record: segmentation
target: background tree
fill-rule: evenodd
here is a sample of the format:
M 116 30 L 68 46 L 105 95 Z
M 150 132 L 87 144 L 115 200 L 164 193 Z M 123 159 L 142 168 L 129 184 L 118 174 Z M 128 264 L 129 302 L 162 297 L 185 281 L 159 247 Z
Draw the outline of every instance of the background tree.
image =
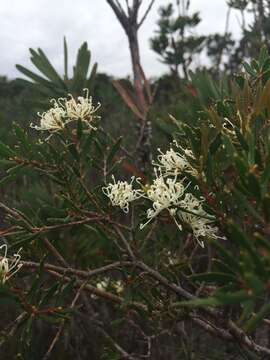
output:
M 229 23 L 231 12 L 231 7 L 228 7 L 225 24 L 225 30 L 223 35 L 219 33 L 211 34 L 207 37 L 206 42 L 207 50 L 207 54 L 211 61 L 210 70 L 214 71 L 216 75 L 220 70 L 224 70 L 228 68 L 228 62 L 231 53 L 235 45 L 235 41 L 233 38 L 232 34 L 229 30 Z
M 153 5 L 156 0 L 151 0 L 149 5 L 144 14 L 139 20 L 139 11 L 143 1 L 141 0 L 133 0 L 131 5 L 129 0 L 126 1 L 126 12 L 123 7 L 118 0 L 107 0 L 107 2 L 111 7 L 124 30 L 127 36 L 128 40 L 132 64 L 133 73 L 134 79 L 134 88 L 136 96 L 136 104 L 139 108 L 143 115 L 145 115 L 147 111 L 147 106 L 150 100 L 146 98 L 144 91 L 144 86 L 146 78 L 141 64 L 140 53 L 138 38 L 138 32 L 140 28 L 145 20 Z
M 151 128 L 151 124 L 147 116 L 151 105 L 153 101 L 153 96 L 152 91 L 141 64 L 140 53 L 138 38 L 138 32 L 150 11 L 155 1 L 156 0 L 151 0 L 143 15 L 139 19 L 139 11 L 144 0 L 133 0 L 131 4 L 129 0 L 125 0 L 126 6 L 126 11 L 118 0 L 107 0 L 107 2 L 111 7 L 124 30 L 127 36 L 129 45 L 134 79 L 134 89 L 129 89 L 121 84 L 120 82 L 113 82 L 125 102 L 133 112 L 136 118 L 140 120 L 138 128 L 138 139 L 134 153 L 138 152 L 137 161 L 143 171 L 144 170 L 147 162 L 148 164 L 151 157 L 150 144 Z
M 161 57 L 161 61 L 169 66 L 173 74 L 179 76 L 179 66 L 181 69 L 186 79 L 188 75 L 188 68 L 202 50 L 205 39 L 205 36 L 198 36 L 191 32 L 193 31 L 200 22 L 201 20 L 197 12 L 190 15 L 188 13 L 190 5 L 190 1 L 184 0 L 177 0 L 175 6 L 171 3 L 168 5 L 160 8 L 159 12 L 160 18 L 158 22 L 158 29 L 155 36 L 151 39 L 151 48 Z M 176 8 L 179 14 L 175 17 L 174 15 Z
M 211 61 L 210 70 L 214 70 L 216 74 L 219 70 L 226 68 L 225 69 L 227 68 L 226 64 L 233 48 L 235 42 L 232 38 L 232 34 L 231 33 L 227 33 L 223 35 L 216 33 L 217 34 L 210 35 L 208 36 L 206 41 L 207 49 L 207 54 Z M 225 62 L 224 60 L 225 57 Z
M 242 34 L 241 38 L 231 55 L 229 62 L 229 66 L 233 71 L 238 68 L 244 59 L 251 59 L 257 56 L 262 45 L 266 46 L 267 50 L 270 51 L 270 5 L 269 1 L 263 0 L 231 0 L 227 2 L 229 7 L 240 12 L 241 16 L 240 27 L 241 25 Z M 245 21 L 248 15 L 249 22 Z

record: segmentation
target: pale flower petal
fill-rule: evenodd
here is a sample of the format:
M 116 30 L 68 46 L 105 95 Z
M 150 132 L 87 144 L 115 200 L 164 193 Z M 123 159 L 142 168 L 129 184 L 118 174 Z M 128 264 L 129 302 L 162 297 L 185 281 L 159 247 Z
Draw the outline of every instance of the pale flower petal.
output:
M 157 158 L 157 162 L 153 162 L 154 165 L 158 166 L 164 176 L 173 176 L 181 174 L 185 171 L 186 172 L 191 174 L 196 177 L 198 174 L 197 170 L 193 168 L 190 163 L 188 158 L 194 158 L 192 151 L 188 149 L 182 149 L 175 140 L 170 149 L 163 153 L 159 148 L 158 150 L 160 154 Z M 179 153 L 181 149 L 184 154 Z
M 92 126 L 92 123 L 95 118 L 99 118 L 99 116 L 95 115 L 96 111 L 100 108 L 101 104 L 99 102 L 96 107 L 93 105 L 92 98 L 89 94 L 89 90 L 88 89 L 84 89 L 85 95 L 84 97 L 80 96 L 78 97 L 76 101 L 72 95 L 69 95 L 69 100 L 65 100 L 64 106 L 65 106 L 67 117 L 72 120 L 77 120 L 81 119 L 84 122 L 91 128 L 95 130 L 96 130 L 96 128 Z
M 136 177 L 131 177 L 131 182 L 129 183 L 126 181 L 117 181 L 116 183 L 114 176 L 112 176 L 113 182 L 114 183 L 110 183 L 107 187 L 102 188 L 104 194 L 109 198 L 113 206 L 119 206 L 123 211 L 127 213 L 129 210 L 129 203 L 137 199 L 143 195 L 142 191 L 140 190 L 133 189 L 132 185 L 135 178 Z
M 217 238 L 218 228 L 211 225 L 215 220 L 214 216 L 211 218 L 209 214 L 203 209 L 202 204 L 205 200 L 198 200 L 192 193 L 187 193 L 184 198 L 179 204 L 181 208 L 188 211 L 179 210 L 180 218 L 192 228 L 193 234 L 201 246 L 204 247 L 204 243 L 201 239 L 205 237 L 212 238 Z
M 2 244 L 4 245 L 0 246 L 0 250 L 4 248 L 4 255 L 0 261 L 0 283 L 3 284 L 19 270 L 22 266 L 21 262 L 20 264 L 21 256 L 19 253 L 21 249 L 16 253 L 13 255 L 14 257 L 10 262 L 10 260 L 7 256 L 7 244 Z
M 168 178 L 164 178 L 161 173 L 159 175 L 156 169 L 156 178 L 151 186 L 147 192 L 147 196 L 153 203 L 153 208 L 147 210 L 147 216 L 148 220 L 146 223 L 139 225 L 142 230 L 147 224 L 163 210 L 167 209 L 172 217 L 173 217 L 178 227 L 181 229 L 181 225 L 177 223 L 175 217 L 178 204 L 184 193 L 185 187 L 182 182 L 177 181 L 176 176 L 174 179 Z
M 30 126 L 36 130 L 43 131 L 48 131 L 52 133 L 57 132 L 63 130 L 68 123 L 81 119 L 90 129 L 95 130 L 97 129 L 92 125 L 94 119 L 99 118 L 99 116 L 95 115 L 96 111 L 101 107 L 100 103 L 96 106 L 93 105 L 92 98 L 89 94 L 88 89 L 84 89 L 84 96 L 79 96 L 76 101 L 73 96 L 69 94 L 69 98 L 59 98 L 58 100 L 52 99 L 53 107 L 47 111 L 42 113 L 43 114 L 38 113 L 38 115 L 41 119 L 40 120 L 40 125 L 35 125 L 31 123 Z

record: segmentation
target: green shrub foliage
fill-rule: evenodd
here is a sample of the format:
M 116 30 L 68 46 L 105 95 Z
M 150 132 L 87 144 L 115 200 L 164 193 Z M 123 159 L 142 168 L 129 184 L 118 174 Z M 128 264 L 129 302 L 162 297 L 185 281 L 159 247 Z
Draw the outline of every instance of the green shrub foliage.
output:
M 185 327 L 193 323 L 197 330 L 233 344 L 241 352 L 259 359 L 269 355 L 270 351 L 256 334 L 258 328 L 263 332 L 269 321 L 270 225 L 270 125 L 269 121 L 270 61 L 267 51 L 263 48 L 258 59 L 243 65 L 243 72 L 226 82 L 226 86 L 217 84 L 201 73 L 193 74 L 186 96 L 185 106 L 194 106 L 186 113 L 181 110 L 181 104 L 176 104 L 164 120 L 158 120 L 159 128 L 175 140 L 159 149 L 148 174 L 142 173 L 134 164 L 134 155 L 124 148 L 121 136 L 117 138 L 104 129 L 99 106 L 86 89 L 73 96 L 67 94 L 48 103 L 47 111 L 36 116 L 26 130 L 14 123 L 13 128 L 16 144 L 9 147 L 3 140 L 0 144 L 1 178 L 2 197 L 0 202 L 1 216 L 0 300 L 2 308 L 10 311 L 2 316 L 6 324 L 0 343 L 20 359 L 48 358 L 59 351 L 59 346 L 74 335 L 78 344 L 84 344 L 87 353 L 97 358 L 162 359 L 166 355 L 164 338 L 168 335 L 177 355 L 190 359 Z M 44 54 L 33 52 L 36 65 L 41 68 Z M 64 85 L 55 74 L 51 74 L 58 87 Z M 203 88 L 211 89 L 213 94 L 209 100 Z M 179 325 L 183 329 L 179 340 Z M 36 346 L 42 338 L 42 346 Z

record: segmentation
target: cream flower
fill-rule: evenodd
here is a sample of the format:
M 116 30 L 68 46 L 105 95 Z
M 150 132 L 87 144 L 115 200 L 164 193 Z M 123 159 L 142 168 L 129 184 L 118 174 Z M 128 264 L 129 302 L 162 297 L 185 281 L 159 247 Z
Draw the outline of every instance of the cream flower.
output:
M 55 132 L 61 130 L 65 127 L 66 122 L 65 119 L 66 113 L 64 109 L 59 105 L 55 99 L 51 99 L 54 104 L 53 108 L 52 108 L 47 111 L 42 113 L 42 114 L 38 113 L 38 115 L 41 119 L 40 122 L 40 126 L 36 125 L 35 125 L 31 123 L 30 126 L 36 130 L 45 131 L 50 131 Z
M 103 187 L 102 191 L 110 200 L 113 206 L 118 206 L 126 213 L 128 213 L 129 209 L 129 203 L 137 199 L 142 196 L 142 191 L 140 190 L 133 189 L 132 185 L 135 178 L 134 175 L 131 179 L 131 182 L 129 183 L 126 181 L 117 181 L 116 183 L 114 176 L 112 176 L 113 182 L 114 183 L 110 183 L 107 187 Z
M 4 248 L 4 255 L 0 261 L 0 283 L 3 284 L 19 270 L 22 266 L 21 262 L 20 264 L 21 257 L 19 253 L 21 249 L 16 253 L 13 255 L 14 257 L 12 261 L 10 263 L 10 259 L 7 258 L 7 245 L 5 244 L 1 246 L 0 245 L 0 250 Z
M 76 101 L 72 95 L 69 95 L 69 100 L 65 99 L 65 103 L 64 104 L 66 112 L 68 118 L 72 120 L 76 120 L 80 119 L 84 122 L 91 128 L 95 130 L 97 129 L 91 125 L 92 122 L 94 118 L 98 118 L 98 116 L 93 114 L 100 108 L 101 104 L 99 102 L 96 107 L 93 105 L 92 98 L 89 94 L 89 90 L 88 89 L 84 89 L 85 94 L 84 98 L 83 96 L 79 96 Z
M 168 178 L 164 179 L 161 173 L 158 175 L 156 170 L 156 178 L 151 186 L 147 192 L 147 196 L 153 203 L 153 208 L 147 210 L 147 215 L 148 221 L 145 223 L 140 225 L 140 229 L 142 229 L 155 217 L 163 210 L 167 210 L 173 218 L 180 230 L 181 229 L 181 225 L 177 223 L 175 217 L 178 206 L 186 188 L 184 186 L 182 182 L 178 182 L 175 175 L 174 179 Z
M 110 280 L 109 278 L 105 277 L 103 280 L 96 284 L 97 289 L 104 291 L 106 291 L 107 287 L 108 288 Z
M 203 200 L 198 200 L 194 195 L 190 193 L 186 193 L 184 198 L 179 204 L 182 209 L 187 210 L 187 212 L 182 210 L 179 211 L 180 217 L 185 223 L 189 224 L 192 230 L 195 237 L 201 246 L 204 247 L 204 242 L 200 239 L 204 237 L 213 238 L 217 238 L 218 228 L 212 226 L 213 221 L 215 221 L 215 218 L 210 216 L 203 208 L 202 205 Z
M 174 141 L 175 147 L 179 150 L 174 150 L 172 143 L 169 150 L 164 153 L 159 149 L 158 150 L 160 154 L 157 158 L 157 163 L 153 162 L 154 165 L 158 166 L 162 172 L 164 176 L 170 176 L 170 175 L 174 176 L 180 174 L 184 171 L 189 173 L 196 177 L 198 175 L 197 170 L 192 167 L 188 159 L 188 158 L 194 158 L 192 151 L 188 149 L 183 149 L 178 145 L 176 141 Z M 179 153 L 180 148 L 184 153 L 184 154 Z
M 124 290 L 124 286 L 122 281 L 120 280 L 114 281 L 110 281 L 112 280 L 108 277 L 105 277 L 105 278 L 96 284 L 97 289 L 102 291 L 106 291 L 109 287 L 114 289 L 117 294 L 121 294 Z
M 47 111 L 37 115 L 41 118 L 39 126 L 31 123 L 30 126 L 36 130 L 55 132 L 63 130 L 67 123 L 80 119 L 91 129 L 96 130 L 92 125 L 93 120 L 99 116 L 93 114 L 102 106 L 98 103 L 96 107 L 93 106 L 92 99 L 89 95 L 89 90 L 84 88 L 85 96 L 79 96 L 76 101 L 72 95 L 69 95 L 69 99 L 63 98 L 59 98 L 58 100 L 52 99 L 53 107 Z
M 122 281 L 120 280 L 116 280 L 118 281 L 115 281 L 112 285 L 115 290 L 117 294 L 121 294 L 124 290 L 124 286 Z

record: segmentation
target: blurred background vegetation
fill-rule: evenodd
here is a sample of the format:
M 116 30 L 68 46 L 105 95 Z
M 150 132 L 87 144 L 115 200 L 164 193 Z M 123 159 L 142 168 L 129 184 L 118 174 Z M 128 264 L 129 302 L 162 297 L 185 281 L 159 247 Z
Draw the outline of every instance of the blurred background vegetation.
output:
M 201 20 L 199 13 L 190 13 L 190 0 L 177 0 L 166 3 L 159 11 L 159 19 L 149 45 L 160 61 L 167 65 L 167 73 L 157 78 L 147 79 L 139 60 L 132 58 L 133 64 L 134 78 L 118 79 L 98 71 L 98 65 L 94 63 L 95 55 L 90 52 L 87 42 L 78 45 L 77 57 L 72 74 L 68 74 L 68 42 L 64 39 L 63 48 L 58 51 L 64 53 L 64 61 L 61 74 L 57 73 L 53 65 L 46 55 L 46 49 L 30 49 L 31 60 L 36 70 L 32 71 L 18 64 L 17 69 L 22 73 L 22 78 L 11 80 L 3 74 L 0 78 L 0 142 L 10 145 L 11 150 L 15 145 L 15 138 L 21 134 L 19 129 L 28 129 L 30 123 L 37 119 L 37 112 L 42 112 L 48 108 L 48 100 L 52 98 L 66 97 L 69 93 L 76 97 L 86 88 L 90 90 L 95 102 L 101 102 L 102 127 L 110 134 L 110 147 L 118 143 L 119 138 L 128 160 L 125 169 L 128 174 L 134 173 L 148 177 L 152 158 L 156 155 L 156 149 L 169 143 L 176 132 L 188 137 L 188 126 L 193 128 L 195 133 L 200 121 L 205 119 L 212 110 L 211 117 L 221 116 L 230 112 L 236 117 L 236 111 L 228 105 L 227 99 L 236 99 L 235 82 L 244 91 L 242 72 L 245 71 L 256 82 L 260 70 L 260 76 L 269 75 L 269 60 L 265 57 L 257 62 L 252 58 L 258 58 L 262 47 L 266 49 L 264 54 L 270 51 L 270 2 L 261 0 L 229 0 L 224 33 L 214 33 L 207 36 L 196 35 L 196 29 Z M 191 338 L 184 337 L 181 347 L 176 349 L 175 338 L 165 333 L 160 339 L 162 350 L 155 350 L 152 359 L 260 359 L 250 352 L 241 350 L 237 343 L 225 345 L 217 340 L 216 347 L 212 342 L 212 337 L 201 330 L 192 331 L 192 327 L 189 323 Z M 32 178 L 30 182 L 23 177 L 7 183 L 5 162 L 0 170 L 1 197 L 11 203 L 32 201 L 38 192 L 39 197 L 47 197 L 46 191 Z M 95 359 L 100 359 L 99 340 L 92 349 L 80 337 L 69 334 L 72 339 L 71 350 L 62 357 L 61 346 L 57 347 L 53 359 L 85 359 L 90 352 Z M 51 329 L 37 322 L 36 327 L 38 336 L 34 340 L 29 359 L 39 359 L 40 354 L 45 352 L 48 344 L 44 340 Z M 239 11 L 241 34 L 240 39 L 235 39 L 228 26 L 231 9 Z M 133 334 L 123 327 L 118 334 L 120 338 L 125 334 L 127 343 L 133 350 L 132 339 L 138 335 L 135 330 Z M 102 359 L 121 359 L 107 347 Z M 100 310 L 108 321 L 112 318 L 111 309 L 104 306 Z M 5 348 L 1 354 L 7 359 L 13 359 L 11 348 Z M 197 56 L 204 52 L 205 64 L 198 66 Z M 135 37 L 132 26 L 129 31 L 125 30 L 131 43 Z M 268 330 L 263 329 L 260 334 L 267 343 Z M 3 311 L 3 322 L 8 321 L 9 315 Z M 219 146 L 218 140 L 211 144 L 211 149 Z M 83 346 L 85 354 L 78 355 L 80 346 Z M 140 155 L 134 159 L 134 151 L 140 149 Z M 0 212 L 0 227 L 4 226 Z M 84 257 L 82 255 L 80 265 L 84 266 Z M 14 131 L 13 122 L 20 126 Z M 85 251 L 83 240 L 80 253 Z M 64 341 L 70 341 L 68 335 Z M 231 176 L 228 172 L 228 183 Z M 249 21 L 245 21 L 248 13 Z M 96 236 L 102 238 L 103 233 Z M 25 338 L 30 334 L 24 334 Z
M 270 20 L 268 15 L 270 11 L 270 6 L 268 2 L 259 0 L 234 0 L 228 1 L 227 23 L 232 9 L 239 11 L 241 22 L 241 39 L 236 39 L 226 26 L 224 34 L 214 33 L 207 36 L 197 35 L 196 29 L 201 20 L 199 13 L 190 13 L 190 0 L 170 2 L 159 9 L 159 19 L 149 45 L 157 55 L 158 59 L 168 66 L 168 73 L 156 78 L 150 79 L 151 86 L 155 91 L 155 97 L 151 111 L 151 116 L 158 128 L 163 127 L 164 131 L 168 125 L 164 125 L 164 118 L 168 118 L 167 113 L 176 115 L 185 114 L 185 119 L 190 120 L 200 108 L 220 96 L 220 91 L 225 91 L 228 84 L 228 78 L 241 69 L 243 60 L 249 60 L 257 56 L 262 45 L 270 49 Z M 105 120 L 110 115 L 110 126 L 123 129 L 128 128 L 133 124 L 131 113 L 126 110 L 118 92 L 113 85 L 113 77 L 99 73 L 96 64 L 89 70 L 90 52 L 86 42 L 80 47 L 74 72 L 70 77 L 67 73 L 68 55 L 67 44 L 65 40 L 64 49 L 59 49 L 59 53 L 64 52 L 66 59 L 63 65 L 62 74 L 58 74 L 42 49 L 30 49 L 31 60 L 37 69 L 36 74 L 17 64 L 18 69 L 24 76 L 24 80 L 20 79 L 10 80 L 3 73 L 0 79 L 0 93 L 1 109 L 0 113 L 1 135 L 5 138 L 10 136 L 10 124 L 14 121 L 18 122 L 25 127 L 37 112 L 45 109 L 49 98 L 62 96 L 68 93 L 79 94 L 82 88 L 90 87 L 96 101 L 102 102 L 102 114 Z M 197 55 L 204 51 L 204 64 L 198 66 Z M 122 79 L 129 86 L 133 82 L 129 79 Z M 127 131 L 127 144 L 130 144 Z M 158 123 L 162 117 L 163 123 Z M 96 56 L 92 55 L 93 61 Z

